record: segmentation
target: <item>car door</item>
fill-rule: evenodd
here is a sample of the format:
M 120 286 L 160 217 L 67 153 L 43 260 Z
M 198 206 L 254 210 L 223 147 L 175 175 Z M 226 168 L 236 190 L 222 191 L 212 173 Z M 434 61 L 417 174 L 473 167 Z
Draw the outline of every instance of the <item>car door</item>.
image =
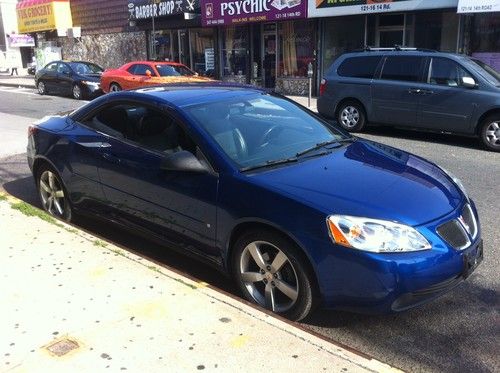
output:
M 216 200 L 218 177 L 214 172 L 198 172 L 166 171 L 161 169 L 162 162 L 173 153 L 183 149 L 196 153 L 202 157 L 199 149 L 189 138 L 182 125 L 169 114 L 146 104 L 122 103 L 107 108 L 108 113 L 100 113 L 95 118 L 114 130 L 100 129 L 110 134 L 101 150 L 102 161 L 98 170 L 108 204 L 123 218 L 130 222 L 159 235 L 173 243 L 192 251 L 201 248 L 203 254 L 216 257 L 220 254 L 215 250 Z
M 63 62 L 58 63 L 56 80 L 55 81 L 58 87 L 58 92 L 65 94 L 70 94 L 72 90 L 73 81 L 72 70 L 69 65 Z
M 444 57 L 433 57 L 430 63 L 426 81 L 427 87 L 421 92 L 419 100 L 420 103 L 419 108 L 418 127 L 422 128 L 466 133 L 471 131 L 473 126 L 472 118 L 476 104 L 475 100 L 477 96 L 475 89 L 467 88 L 462 85 L 462 78 L 466 77 L 473 78 L 473 75 L 455 61 Z
M 148 70 L 151 74 L 151 76 L 155 76 L 155 72 L 154 72 L 153 68 L 148 65 L 144 64 L 133 64 L 127 71 L 133 75 L 131 75 L 126 77 L 127 81 L 128 89 L 138 88 L 142 86 L 147 85 L 147 81 L 151 79 L 151 78 L 147 73 Z
M 57 81 L 57 74 L 58 62 L 52 62 L 47 65 L 43 70 L 43 72 L 41 76 L 40 74 L 39 80 L 44 82 L 47 89 L 48 90 L 53 92 L 58 90 Z
M 417 124 L 417 114 L 418 108 L 419 90 L 424 89 L 423 78 L 424 69 L 426 58 L 422 56 L 410 55 L 390 55 L 385 58 L 380 72 L 378 78 L 373 80 L 371 89 L 373 116 L 372 121 L 381 123 L 412 127 Z

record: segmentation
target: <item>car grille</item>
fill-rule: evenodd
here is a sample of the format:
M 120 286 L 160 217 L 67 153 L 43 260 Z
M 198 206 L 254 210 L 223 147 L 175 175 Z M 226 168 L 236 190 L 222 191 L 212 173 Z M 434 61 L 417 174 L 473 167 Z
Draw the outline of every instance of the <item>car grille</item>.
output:
M 461 216 L 455 219 L 443 224 L 437 228 L 437 233 L 451 246 L 457 250 L 463 250 L 471 244 L 471 240 L 470 237 L 475 238 L 478 232 L 477 221 L 469 204 L 466 204 L 462 210 Z

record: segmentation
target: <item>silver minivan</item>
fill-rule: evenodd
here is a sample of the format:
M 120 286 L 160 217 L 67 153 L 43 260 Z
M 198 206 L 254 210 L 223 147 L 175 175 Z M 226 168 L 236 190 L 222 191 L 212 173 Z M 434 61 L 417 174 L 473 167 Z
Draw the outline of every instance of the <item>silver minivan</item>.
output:
M 353 132 L 361 131 L 369 123 L 377 123 L 405 128 L 456 134 L 479 137 L 486 148 L 495 151 L 500 151 L 500 75 L 496 70 L 479 60 L 462 55 L 409 48 L 389 48 L 369 49 L 363 51 L 344 54 L 337 59 L 327 71 L 321 82 L 318 104 L 318 112 L 326 117 L 335 118 L 344 129 Z

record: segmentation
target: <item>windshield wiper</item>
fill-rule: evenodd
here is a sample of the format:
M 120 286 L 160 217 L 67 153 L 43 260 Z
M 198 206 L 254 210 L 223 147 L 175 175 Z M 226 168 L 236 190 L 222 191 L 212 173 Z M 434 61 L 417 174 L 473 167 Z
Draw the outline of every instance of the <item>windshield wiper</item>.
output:
M 333 145 L 333 144 L 337 145 L 334 147 L 340 147 L 342 143 L 350 142 L 354 141 L 355 138 L 351 137 L 350 138 L 336 139 L 334 139 L 318 143 L 314 146 L 297 153 L 295 157 L 300 157 L 306 154 L 319 149 L 328 145 Z
M 269 167 L 282 164 L 297 162 L 298 161 L 297 157 L 292 157 L 288 158 L 274 160 L 270 160 L 263 163 L 251 166 L 244 167 L 239 170 L 241 171 L 247 171 L 262 168 Z

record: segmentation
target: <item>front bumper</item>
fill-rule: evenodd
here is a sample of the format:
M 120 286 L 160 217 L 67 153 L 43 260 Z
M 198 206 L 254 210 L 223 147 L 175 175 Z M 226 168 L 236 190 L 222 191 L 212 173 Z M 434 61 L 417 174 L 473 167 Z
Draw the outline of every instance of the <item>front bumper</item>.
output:
M 370 314 L 398 312 L 423 304 L 449 291 L 458 285 L 473 272 L 483 259 L 483 246 L 479 224 L 477 236 L 465 250 L 457 250 L 448 245 L 436 232 L 436 228 L 444 222 L 457 217 L 457 211 L 417 229 L 432 243 L 432 249 L 420 252 L 384 254 L 370 253 L 338 246 L 318 249 L 323 253 L 322 261 L 317 264 L 318 278 L 325 308 L 338 309 Z M 472 202 L 471 204 L 477 220 L 477 213 Z

